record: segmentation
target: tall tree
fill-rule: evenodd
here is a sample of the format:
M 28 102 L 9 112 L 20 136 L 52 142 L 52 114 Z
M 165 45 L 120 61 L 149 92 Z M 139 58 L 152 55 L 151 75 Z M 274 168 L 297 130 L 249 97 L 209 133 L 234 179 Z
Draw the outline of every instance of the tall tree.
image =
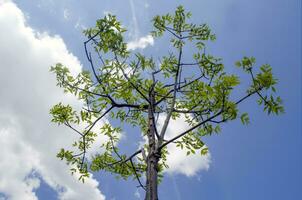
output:
M 243 124 L 249 123 L 248 113 L 238 111 L 238 105 L 253 95 L 259 96 L 258 104 L 263 106 L 267 113 L 278 114 L 283 112 L 282 103 L 280 97 L 275 97 L 277 80 L 273 76 L 271 67 L 267 64 L 260 66 L 260 70 L 255 67 L 255 57 L 245 57 L 235 64 L 250 76 L 250 84 L 249 88 L 237 87 L 240 83 L 238 76 L 226 73 L 221 59 L 215 57 L 205 52 L 205 42 L 215 40 L 215 36 L 206 24 L 197 25 L 186 21 L 191 17 L 191 13 L 184 10 L 180 5 L 174 13 L 154 17 L 153 21 L 154 29 L 152 33 L 153 37 L 161 37 L 167 33 L 171 43 L 167 55 L 161 57 L 159 64 L 151 57 L 145 56 L 139 53 L 133 53 L 128 50 L 123 35 L 126 31 L 117 20 L 115 16 L 109 15 L 102 19 L 97 20 L 95 27 L 87 29 L 84 33 L 89 39 L 84 43 L 85 51 L 92 73 L 84 71 L 75 77 L 71 75 L 67 67 L 58 63 L 50 69 L 56 74 L 58 86 L 63 87 L 65 92 L 75 95 L 83 102 L 82 110 L 76 110 L 69 105 L 57 104 L 51 109 L 52 121 L 59 124 L 63 124 L 79 134 L 79 140 L 73 144 L 74 149 L 69 150 L 61 149 L 57 156 L 71 165 L 71 171 L 79 173 L 81 180 L 89 176 L 89 171 L 95 171 L 104 170 L 123 178 L 134 177 L 146 192 L 145 200 L 158 200 L 158 184 L 163 172 L 167 168 L 166 159 L 168 153 L 167 146 L 174 143 L 189 154 L 201 153 L 201 155 L 207 154 L 208 150 L 201 137 L 220 132 L 220 124 L 240 118 Z M 117 120 L 122 124 L 126 123 L 139 128 L 138 134 L 146 138 L 146 144 L 136 151 L 129 155 L 120 153 L 118 146 L 119 135 L 122 130 L 120 126 L 113 126 L 111 122 Z M 184 116 L 189 128 L 183 132 L 178 132 L 175 137 L 167 139 L 166 135 L 169 122 L 180 118 Z M 87 159 L 87 153 L 95 139 L 100 134 L 105 136 L 102 147 L 103 151 L 95 155 L 91 159 Z M 165 118 L 164 122 L 160 128 L 157 122 L 159 115 Z M 104 118 L 102 126 L 99 130 L 95 130 L 95 126 Z M 143 175 L 147 179 L 144 185 L 140 179 Z M 95 62 L 93 55 L 98 56 L 99 64 Z M 79 129 L 81 124 L 86 124 L 85 128 Z M 238 88 L 236 95 L 231 93 Z M 94 55 L 89 51 L 92 47 Z M 188 63 L 187 58 L 192 58 Z

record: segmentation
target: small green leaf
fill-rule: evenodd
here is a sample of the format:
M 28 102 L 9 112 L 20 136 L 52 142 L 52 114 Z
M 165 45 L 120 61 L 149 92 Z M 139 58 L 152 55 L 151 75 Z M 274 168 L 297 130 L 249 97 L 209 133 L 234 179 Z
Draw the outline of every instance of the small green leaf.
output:
M 235 64 L 237 67 L 241 67 L 242 65 L 240 61 L 236 61 L 238 62 L 235 62 Z
M 207 147 L 206 147 L 202 149 L 201 149 L 200 153 L 202 154 L 200 155 L 207 155 L 209 151 Z
M 249 124 L 249 117 L 247 113 L 243 113 L 240 118 L 242 123 L 245 125 Z

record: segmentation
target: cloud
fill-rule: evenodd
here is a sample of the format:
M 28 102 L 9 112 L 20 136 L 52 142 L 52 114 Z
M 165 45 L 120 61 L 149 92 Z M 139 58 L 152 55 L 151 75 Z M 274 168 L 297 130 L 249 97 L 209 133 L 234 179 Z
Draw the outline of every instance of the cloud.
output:
M 167 163 L 169 167 L 166 171 L 166 173 L 171 174 L 183 174 L 187 176 L 192 176 L 196 175 L 199 171 L 204 170 L 208 170 L 211 162 L 211 157 L 210 152 L 206 155 L 201 156 L 198 152 L 195 154 L 190 154 L 188 157 L 186 154 L 187 151 L 175 146 L 177 145 L 172 143 L 168 145 L 168 150 L 169 154 L 167 157 Z M 165 139 L 169 140 L 185 130 L 189 129 L 189 125 L 185 122 L 185 118 L 182 114 L 178 119 L 174 120 L 171 119 L 166 133 Z M 159 128 L 162 127 L 165 119 L 165 115 L 160 115 L 158 121 Z
M 132 16 L 133 30 L 132 28 L 133 32 L 130 34 L 134 37 L 133 38 L 137 39 L 139 34 L 138 22 L 137 20 L 135 6 L 133 2 L 133 0 L 129 0 L 130 5 L 131 9 Z
M 83 24 L 82 19 L 83 18 L 79 17 L 76 22 L 74 26 L 74 28 L 82 31 L 88 28 Z
M 103 11 L 103 15 L 105 15 L 106 16 L 110 14 L 110 15 L 114 15 L 113 14 L 111 11 L 105 10 Z
M 49 67 L 57 62 L 60 62 L 68 66 L 74 75 L 81 71 L 81 66 L 79 60 L 68 51 L 62 39 L 58 36 L 50 36 L 46 33 L 40 33 L 35 31 L 26 25 L 24 14 L 15 4 L 9 1 L 0 0 L 0 55 L 1 59 L 0 68 L 0 84 L 2 85 L 0 95 L 0 144 L 1 148 L 0 155 L 1 159 L 0 166 L 0 192 L 12 200 L 33 200 L 37 199 L 35 191 L 40 185 L 39 177 L 41 178 L 51 187 L 57 191 L 60 199 L 71 200 L 80 200 L 84 199 L 99 200 L 106 199 L 99 189 L 99 183 L 92 177 L 88 179 L 84 184 L 78 181 L 76 177 L 70 175 L 69 168 L 66 164 L 55 157 L 56 154 L 61 147 L 68 147 L 78 136 L 64 127 L 58 127 L 50 122 L 49 110 L 52 105 L 59 102 L 68 103 L 78 107 L 81 105 L 76 98 L 65 94 L 56 85 L 55 78 L 49 71 Z M 34 170 L 40 176 L 38 177 L 31 175 Z
M 154 40 L 152 36 L 151 35 L 147 35 L 147 36 L 142 37 L 129 42 L 128 41 L 127 48 L 129 50 L 143 49 L 150 45 L 153 46 L 154 42 Z
M 179 147 L 176 147 L 176 144 L 170 143 L 167 147 L 169 154 L 167 155 L 167 159 L 166 164 L 168 164 L 169 168 L 165 169 L 165 173 L 169 175 L 182 174 L 189 177 L 197 175 L 201 170 L 208 170 L 210 166 L 211 160 L 211 154 L 207 153 L 206 155 L 202 155 L 198 152 L 195 154 L 186 155 L 187 152 L 185 146 L 183 150 Z M 191 127 L 185 122 L 185 115 L 181 115 L 177 120 L 170 119 L 170 121 L 166 131 L 165 139 L 168 140 L 176 136 Z M 166 115 L 161 114 L 158 118 L 157 123 L 158 132 L 160 132 L 165 120 Z M 140 149 L 148 142 L 147 136 L 144 136 L 142 141 L 139 144 L 139 149 Z M 142 158 L 141 153 L 138 157 Z M 196 177 L 199 179 L 201 177 Z
M 141 199 L 141 196 L 138 190 L 136 190 L 134 194 L 134 195 L 137 199 Z
M 63 16 L 65 20 L 69 20 L 71 15 L 70 11 L 68 9 L 64 9 L 63 12 Z

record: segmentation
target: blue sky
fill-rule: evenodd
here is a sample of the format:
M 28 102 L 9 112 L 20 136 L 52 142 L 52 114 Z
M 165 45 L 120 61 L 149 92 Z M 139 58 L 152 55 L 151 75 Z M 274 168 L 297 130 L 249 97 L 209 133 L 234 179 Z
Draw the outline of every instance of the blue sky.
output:
M 240 74 L 239 70 L 234 67 L 234 62 L 245 56 L 255 56 L 258 65 L 268 63 L 272 65 L 274 74 L 279 80 L 278 88 L 280 96 L 284 99 L 285 114 L 278 116 L 267 116 L 255 102 L 256 98 L 252 98 L 239 107 L 250 114 L 251 124 L 244 126 L 238 121 L 223 125 L 221 134 L 203 138 L 210 149 L 211 157 L 189 160 L 193 166 L 187 166 L 186 170 L 194 170 L 191 174 L 184 170 L 179 163 L 167 173 L 163 182 L 160 186 L 160 199 L 192 200 L 205 199 L 209 200 L 296 199 L 302 198 L 302 146 L 301 112 L 301 1 L 297 0 L 228 0 L 174 1 L 122 0 L 103 1 L 91 0 L 87 1 L 55 0 L 10 1 L 0 0 L 0 83 L 2 87 L 0 91 L 0 143 L 1 147 L 0 178 L 0 199 L 29 199 L 88 199 L 128 200 L 143 199 L 143 191 L 136 188 L 137 182 L 117 180 L 112 176 L 102 172 L 95 174 L 85 185 L 76 182 L 76 178 L 71 177 L 65 164 L 55 158 L 56 150 L 63 145 L 68 145 L 74 138 L 67 130 L 49 124 L 48 108 L 56 102 L 63 101 L 79 106 L 75 98 L 64 96 L 56 86 L 53 77 L 48 73 L 49 66 L 57 62 L 63 62 L 72 67 L 74 74 L 89 65 L 84 57 L 83 44 L 84 38 L 81 32 L 83 28 L 93 26 L 96 19 L 103 17 L 107 12 L 117 15 L 127 29 L 126 40 L 133 43 L 139 52 L 160 56 L 168 52 L 164 44 L 147 36 L 152 28 L 150 21 L 154 15 L 171 12 L 180 4 L 193 13 L 192 20 L 197 23 L 208 23 L 216 35 L 218 39 L 208 47 L 208 51 L 223 59 L 228 72 Z M 128 144 L 129 138 L 125 137 L 120 144 Z M 133 148 L 138 144 L 130 142 Z

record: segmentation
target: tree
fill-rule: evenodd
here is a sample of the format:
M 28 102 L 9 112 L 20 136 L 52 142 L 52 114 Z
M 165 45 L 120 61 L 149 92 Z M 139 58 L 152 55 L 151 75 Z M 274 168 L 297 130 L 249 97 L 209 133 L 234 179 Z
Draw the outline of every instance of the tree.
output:
M 250 76 L 251 82 L 248 88 L 239 87 L 240 83 L 238 76 L 226 73 L 221 59 L 206 53 L 205 48 L 206 42 L 215 40 L 215 36 L 206 24 L 198 25 L 186 22 L 192 15 L 179 6 L 174 13 L 154 17 L 153 21 L 154 29 L 151 34 L 157 39 L 167 33 L 170 38 L 171 46 L 168 54 L 162 57 L 159 64 L 151 57 L 129 51 L 123 37 L 125 30 L 117 20 L 115 16 L 109 15 L 97 21 L 95 27 L 87 29 L 83 33 L 89 38 L 84 43 L 85 51 L 92 73 L 88 71 L 83 71 L 75 77 L 70 74 L 68 68 L 59 63 L 50 68 L 56 74 L 57 85 L 63 88 L 65 92 L 75 95 L 83 102 L 83 107 L 79 112 L 70 106 L 60 103 L 51 108 L 52 121 L 67 126 L 79 135 L 79 140 L 73 144 L 74 149 L 69 150 L 61 149 L 57 156 L 71 165 L 71 173 L 81 173 L 80 180 L 89 176 L 89 171 L 95 171 L 104 170 L 123 178 L 133 177 L 146 192 L 145 200 L 154 200 L 158 199 L 157 187 L 162 177 L 164 169 L 168 167 L 165 161 L 168 153 L 167 148 L 169 144 L 174 143 L 189 154 L 199 153 L 202 155 L 207 154 L 208 150 L 201 137 L 220 132 L 220 124 L 240 118 L 243 124 L 249 124 L 249 118 L 247 113 L 239 111 L 237 106 L 253 95 L 259 96 L 258 104 L 263 106 L 265 111 L 269 114 L 278 114 L 283 112 L 281 97 L 275 97 L 277 80 L 273 76 L 271 66 L 267 64 L 261 65 L 260 70 L 255 67 L 255 57 L 245 57 L 235 64 Z M 120 126 L 112 126 L 109 121 L 119 121 L 140 128 L 138 132 L 147 138 L 146 145 L 129 155 L 121 154 L 117 145 L 119 138 L 119 134 L 122 130 Z M 170 120 L 179 118 L 185 115 L 185 121 L 191 126 L 188 130 L 179 133 L 173 138 L 166 139 L 166 133 Z M 95 155 L 88 161 L 87 152 L 99 133 L 108 138 L 103 141 L 103 152 Z M 157 119 L 159 115 L 165 116 L 165 120 L 161 128 L 158 127 Z M 96 125 L 104 118 L 108 119 L 99 130 L 94 130 Z M 92 55 L 97 55 L 100 62 L 97 67 Z M 143 176 L 147 177 L 145 186 L 139 179 Z M 81 130 L 78 125 L 85 124 L 88 125 Z M 231 93 L 238 88 L 237 96 Z M 90 48 L 93 48 L 95 54 L 91 54 Z M 191 62 L 184 61 L 191 56 Z M 197 52 L 191 53 L 193 48 Z M 238 95 L 241 90 L 242 96 Z M 184 56 L 185 51 L 189 52 Z

